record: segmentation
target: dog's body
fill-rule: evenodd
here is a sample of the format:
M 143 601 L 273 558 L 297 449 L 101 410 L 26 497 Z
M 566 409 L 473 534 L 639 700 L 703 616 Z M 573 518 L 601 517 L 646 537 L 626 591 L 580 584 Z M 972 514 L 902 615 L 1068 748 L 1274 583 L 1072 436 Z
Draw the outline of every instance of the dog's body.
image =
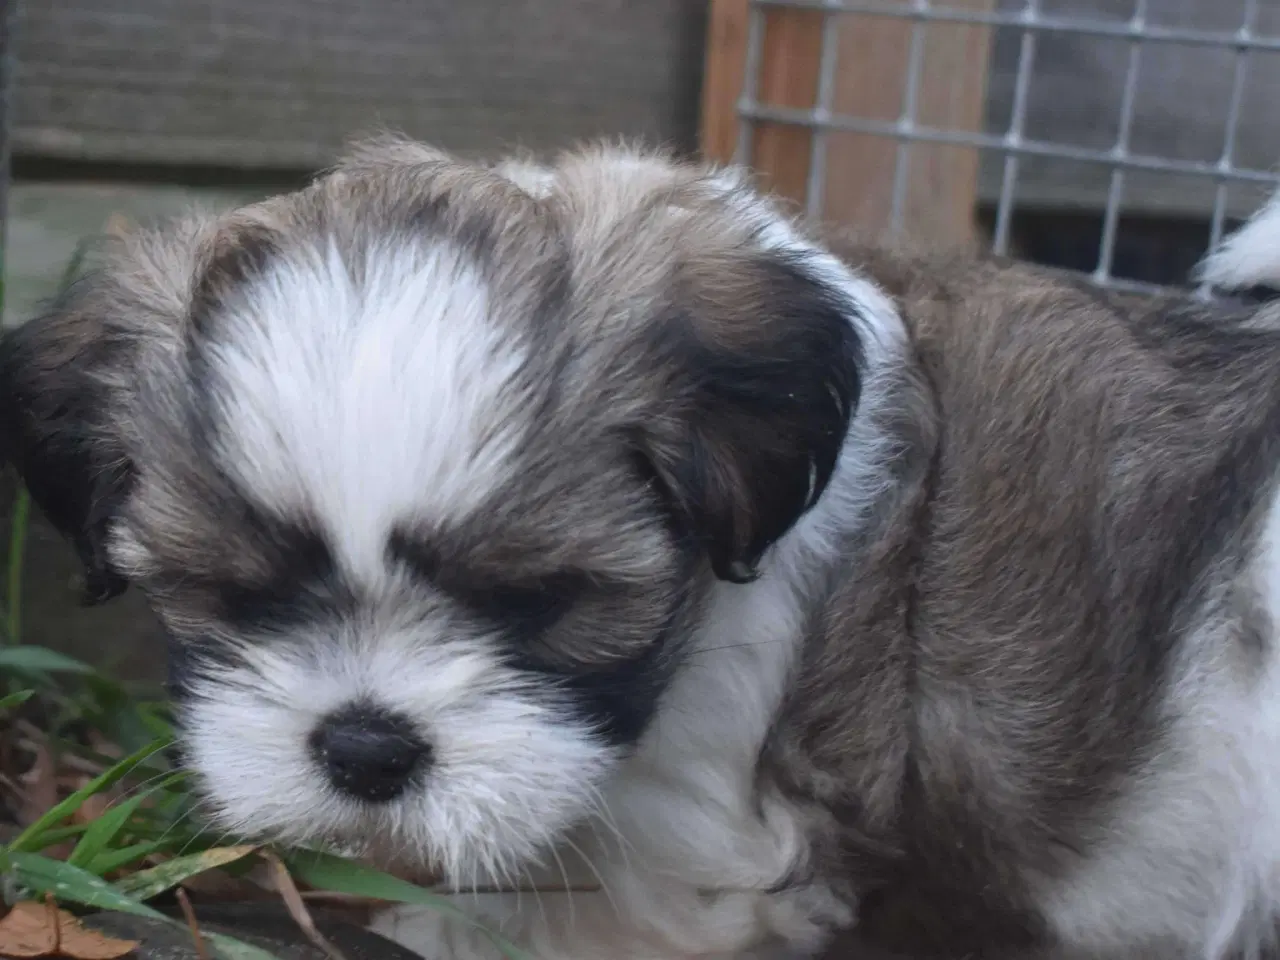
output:
M 609 149 L 570 156 L 555 167 L 470 167 L 411 143 L 377 144 L 302 194 L 136 239 L 53 316 L 10 335 L 2 355 L 4 442 L 42 507 L 77 542 L 100 597 L 138 582 L 172 631 L 185 746 L 215 815 L 227 826 L 290 840 L 324 840 L 412 866 L 440 868 L 453 888 L 523 881 L 539 862 L 599 886 L 598 892 L 459 893 L 457 903 L 547 960 L 807 957 L 850 926 L 869 943 L 918 955 L 1222 958 L 1268 945 L 1280 896 L 1280 308 L 1117 298 L 1031 268 L 810 239 L 733 175 Z M 467 923 L 431 912 L 381 923 L 435 960 L 495 957 L 495 947 Z M 1276 206 L 1226 247 L 1210 270 L 1244 287 L 1280 265 Z

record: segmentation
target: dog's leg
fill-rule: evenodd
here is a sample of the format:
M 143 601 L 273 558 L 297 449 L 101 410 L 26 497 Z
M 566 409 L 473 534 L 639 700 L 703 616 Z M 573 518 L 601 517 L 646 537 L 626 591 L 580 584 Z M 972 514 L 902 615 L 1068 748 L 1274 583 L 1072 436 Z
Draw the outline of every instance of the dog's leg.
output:
M 649 951 L 623 930 L 607 897 L 597 892 L 571 893 L 549 891 L 537 893 L 506 893 L 458 894 L 446 898 L 458 912 L 422 907 L 395 907 L 377 916 L 371 929 L 419 953 L 426 960 L 501 960 L 503 954 L 490 934 L 495 934 L 537 960 L 678 960 Z
M 422 907 L 399 907 L 388 909 L 376 917 L 371 929 L 420 954 L 426 960 L 503 960 L 503 954 L 488 932 L 496 934 L 534 960 L 807 960 L 811 956 L 774 943 L 728 950 L 704 950 L 691 943 L 678 945 L 679 933 L 655 927 L 646 929 L 622 922 L 609 896 L 597 891 L 567 893 L 550 891 L 536 895 L 508 893 L 461 894 L 445 897 L 458 912 Z M 728 916 L 707 919 L 709 923 L 732 922 Z M 705 935 L 707 930 L 689 931 Z

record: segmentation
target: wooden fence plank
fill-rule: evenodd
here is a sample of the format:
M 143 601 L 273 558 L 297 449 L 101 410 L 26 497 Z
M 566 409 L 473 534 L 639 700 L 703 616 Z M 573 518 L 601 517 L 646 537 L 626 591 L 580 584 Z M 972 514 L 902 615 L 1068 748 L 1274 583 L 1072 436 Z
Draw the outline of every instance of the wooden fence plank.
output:
M 832 109 L 841 114 L 895 121 L 902 113 L 913 24 L 902 19 L 846 15 L 838 26 L 838 62 Z M 954 129 L 982 130 L 991 28 L 971 25 L 933 24 L 922 27 L 923 55 L 915 115 L 918 123 Z M 903 224 L 906 231 L 960 242 L 972 236 L 978 179 L 978 151 L 969 148 L 917 145 L 908 150 Z M 832 133 L 828 140 L 822 216 L 833 223 L 869 229 L 888 228 L 898 151 L 896 141 L 882 137 Z M 736 107 L 743 85 L 749 14 L 749 0 L 712 0 L 700 141 L 706 157 L 725 163 L 732 158 L 738 127 Z M 808 109 L 816 103 L 823 20 L 821 11 L 771 8 L 766 14 L 758 97 L 763 104 Z M 752 164 L 766 186 L 798 204 L 805 200 L 813 137 L 808 127 L 759 122 L 753 135 Z M 952 0 L 952 4 L 968 10 L 990 10 L 994 0 Z
M 750 0 L 711 0 L 709 8 L 699 139 L 700 150 L 704 158 L 724 165 L 732 161 L 738 137 L 737 104 L 744 80 Z
M 937 23 L 921 26 L 922 53 L 914 119 L 920 126 L 979 132 L 983 127 L 991 32 L 987 26 Z M 845 115 L 895 121 L 903 114 L 913 26 L 909 21 L 887 17 L 847 16 L 841 26 L 839 56 L 833 110 Z M 975 235 L 973 212 L 977 203 L 979 151 L 974 148 L 916 143 L 905 151 L 906 174 L 902 226 L 906 233 L 944 242 L 963 242 Z M 823 214 L 830 221 L 871 230 L 887 229 L 891 222 L 892 195 L 899 150 L 897 142 L 888 138 L 844 133 L 830 136 Z M 948 6 L 973 12 L 991 11 L 994 0 L 948 0 Z

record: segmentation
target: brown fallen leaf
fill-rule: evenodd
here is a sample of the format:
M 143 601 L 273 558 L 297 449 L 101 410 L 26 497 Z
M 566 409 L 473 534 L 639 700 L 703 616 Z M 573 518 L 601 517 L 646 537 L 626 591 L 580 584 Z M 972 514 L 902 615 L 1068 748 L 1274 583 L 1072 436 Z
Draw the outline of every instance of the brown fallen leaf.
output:
M 276 897 L 273 891 L 265 887 L 250 876 L 233 876 L 219 870 L 209 870 L 182 880 L 182 886 L 191 893 L 195 894 L 201 902 L 223 901 L 272 900 Z
M 61 954 L 61 928 L 58 907 L 52 892 L 46 892 L 44 903 L 46 910 L 46 922 L 54 932 L 54 943 L 52 953 Z
M 56 763 L 46 743 L 42 740 L 33 744 L 34 758 L 30 767 L 19 779 L 24 794 L 22 808 L 19 813 L 20 821 L 24 826 L 36 820 L 59 801 Z
M 65 958 L 69 960 L 117 960 L 126 956 L 139 946 L 139 942 L 112 938 L 83 926 L 73 914 L 55 907 L 52 912 L 47 904 L 33 901 L 21 901 L 0 922 L 0 956 L 29 960 L 37 958 Z
M 82 803 L 73 813 L 71 820 L 72 824 L 81 825 L 91 823 L 106 813 L 114 799 L 104 794 L 96 794 L 86 798 Z M 73 789 L 79 789 L 89 782 L 89 778 L 83 778 L 83 782 L 78 785 Z
M 19 958 L 38 958 L 51 956 L 58 944 L 59 927 L 50 921 L 45 904 L 32 901 L 24 901 L 16 904 L 0 922 L 0 956 Z

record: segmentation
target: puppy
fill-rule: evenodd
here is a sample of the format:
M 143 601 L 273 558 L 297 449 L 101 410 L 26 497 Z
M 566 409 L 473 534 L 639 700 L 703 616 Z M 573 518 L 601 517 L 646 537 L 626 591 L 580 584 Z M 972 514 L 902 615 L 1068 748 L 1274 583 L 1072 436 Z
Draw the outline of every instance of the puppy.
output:
M 287 843 L 324 845 L 437 875 L 464 911 L 543 960 L 812 957 L 850 928 L 865 946 L 923 956 L 1227 958 L 1266 947 L 1280 901 L 1280 510 L 1280 307 L 1112 297 L 1065 275 L 967 257 L 917 254 L 825 237 L 791 220 L 740 175 L 615 146 L 572 152 L 551 165 L 474 166 L 408 140 L 369 142 L 303 191 L 124 238 L 50 313 L 6 335 L 0 355 L 0 441 L 49 518 L 77 545 L 95 602 L 136 585 L 166 625 L 183 751 L 221 828 Z M 433 960 L 498 957 L 484 930 L 447 914 L 399 912 L 378 925 Z M 1280 206 L 1272 206 L 1209 262 L 1210 278 L 1245 287 L 1280 269 Z M 546 872 L 575 889 L 511 892 Z

